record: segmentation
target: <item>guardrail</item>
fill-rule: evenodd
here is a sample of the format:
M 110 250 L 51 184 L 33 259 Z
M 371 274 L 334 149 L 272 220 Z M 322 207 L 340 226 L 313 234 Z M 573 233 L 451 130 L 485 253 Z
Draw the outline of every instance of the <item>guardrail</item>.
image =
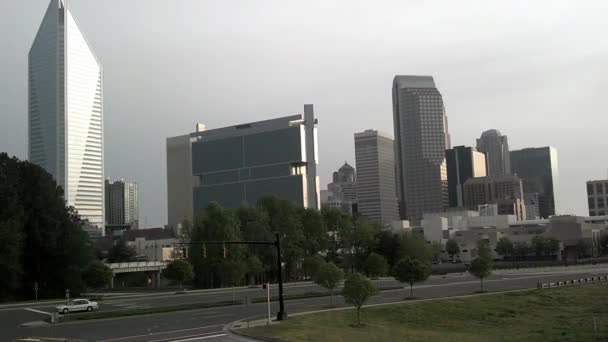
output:
M 544 289 L 561 287 L 577 285 L 591 283 L 604 282 L 608 281 L 608 276 L 597 276 L 595 277 L 590 277 L 574 279 L 562 281 L 545 283 L 537 282 L 537 289 Z

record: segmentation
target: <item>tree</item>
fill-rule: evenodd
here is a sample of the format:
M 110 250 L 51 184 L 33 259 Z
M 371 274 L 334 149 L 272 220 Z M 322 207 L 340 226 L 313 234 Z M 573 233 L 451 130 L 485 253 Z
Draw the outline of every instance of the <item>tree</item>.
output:
M 308 255 L 313 255 L 319 252 L 327 249 L 328 243 L 328 238 L 327 229 L 322 215 L 318 210 L 309 208 L 310 209 L 303 209 L 301 216 L 303 233 L 304 237 L 302 247 L 304 249 L 304 253 Z
M 330 301 L 333 306 L 333 291 L 339 284 L 343 280 L 344 276 L 344 272 L 338 267 L 334 264 L 330 262 L 331 263 L 325 263 L 321 265 L 313 280 L 317 284 L 329 290 L 330 294 Z
M 394 267 L 393 272 L 395 279 L 402 283 L 406 283 L 410 285 L 410 297 L 413 298 L 413 284 L 419 282 L 426 280 L 430 276 L 431 272 L 431 267 L 429 263 L 414 258 L 406 257 L 398 262 Z
M 374 252 L 384 257 L 387 262 L 390 270 L 399 260 L 399 256 L 401 248 L 401 239 L 398 235 L 394 233 L 389 230 L 382 230 L 376 235 L 375 240 L 376 240 L 375 245 Z
M 484 258 L 482 257 L 478 257 L 472 261 L 468 271 L 474 276 L 480 279 L 481 289 L 482 293 L 484 291 L 483 286 L 483 279 L 491 275 L 493 265 L 491 259 Z
M 98 260 L 93 260 L 84 270 L 83 275 L 83 279 L 86 285 L 91 288 L 96 289 L 102 288 L 107 285 L 110 281 L 113 275 L 111 269 L 102 262 Z
M 477 241 L 477 254 L 479 257 L 491 260 L 493 259 L 492 252 L 488 240 L 481 240 Z
M 523 259 L 525 257 L 530 253 L 530 245 L 525 242 L 515 242 L 513 246 L 513 254 L 518 257 Z
M 361 325 L 361 308 L 370 297 L 377 293 L 377 289 L 373 285 L 369 279 L 358 273 L 353 273 L 348 276 L 343 286 L 342 294 L 347 304 L 351 304 L 356 308 L 357 316 L 357 325 Z
M 432 261 L 437 263 L 441 262 L 441 256 L 443 247 L 441 243 L 437 241 L 434 241 L 430 243 L 430 248 L 432 256 Z
M 533 237 L 531 241 L 532 249 L 534 252 L 536 256 L 540 256 L 544 255 L 545 249 L 545 238 L 538 235 L 537 235 Z
M 257 276 L 264 271 L 264 268 L 262 263 L 258 257 L 254 255 L 252 255 L 247 258 L 246 263 L 246 270 L 247 274 L 249 277 L 249 281 L 250 285 L 251 285 L 255 284 L 255 280 L 256 276 Z
M 502 237 L 497 241 L 496 248 L 496 252 L 504 257 L 512 256 L 514 251 L 514 247 L 512 242 L 506 237 Z
M 581 240 L 578 240 L 575 246 L 575 249 L 577 253 L 577 257 L 580 258 L 584 258 L 588 253 L 588 246 L 587 242 L 583 239 L 579 239 Z
M 386 261 L 384 257 L 376 253 L 372 252 L 365 261 L 364 267 L 369 276 L 374 277 L 379 277 L 384 275 L 386 271 L 388 266 Z
M 555 256 L 559 250 L 560 248 L 560 241 L 554 238 L 548 238 L 545 240 L 544 249 L 544 255 L 549 256 Z
M 108 262 L 111 263 L 130 262 L 135 260 L 136 254 L 135 248 L 126 244 L 124 240 L 120 239 L 110 250 L 108 254 Z
M 451 239 L 446 242 L 446 252 L 449 254 L 452 261 L 454 260 L 454 255 L 455 255 L 460 253 L 460 249 L 458 244 L 456 241 L 456 240 Z
M 303 259 L 302 266 L 303 270 L 306 276 L 313 278 L 316 274 L 319 269 L 325 262 L 320 256 L 316 255 L 312 256 L 310 256 Z
M 183 282 L 190 281 L 193 277 L 193 270 L 192 266 L 187 260 L 177 259 L 168 264 L 166 269 L 163 272 L 164 276 L 169 279 L 178 283 L 181 290 Z
M 39 283 L 39 297 L 55 297 L 62 296 L 66 288 L 76 295 L 83 288 L 82 271 L 93 259 L 94 250 L 87 234 L 83 229 L 83 223 L 73 208 L 66 206 L 62 188 L 53 180 L 52 176 L 39 166 L 9 156 L 5 153 L 0 153 L 0 271 L 2 275 L 0 282 L 0 298 L 31 298 L 33 294 L 33 284 Z
M 409 258 L 418 260 L 424 263 L 430 264 L 432 260 L 432 252 L 430 247 L 427 243 L 422 234 L 412 233 L 406 233 L 401 237 L 401 241 L 399 253 L 399 260 L 405 258 Z

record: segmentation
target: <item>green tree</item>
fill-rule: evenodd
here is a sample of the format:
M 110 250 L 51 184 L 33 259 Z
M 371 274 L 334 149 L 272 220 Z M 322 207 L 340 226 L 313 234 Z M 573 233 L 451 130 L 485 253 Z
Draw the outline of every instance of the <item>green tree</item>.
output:
M 163 271 L 163 275 L 170 280 L 178 283 L 180 289 L 182 289 L 183 283 L 192 279 L 193 277 L 193 268 L 191 264 L 187 260 L 177 259 L 168 264 L 166 269 Z
M 429 248 L 430 247 L 432 257 L 432 261 L 437 263 L 441 262 L 441 256 L 443 248 L 442 244 L 438 241 L 434 241 L 430 244 Z
M 545 238 L 538 235 L 537 235 L 532 238 L 531 242 L 532 248 L 536 256 L 540 256 L 544 255 L 546 239 Z
M 491 260 L 482 257 L 478 257 L 472 261 L 468 271 L 474 276 L 480 279 L 481 291 L 484 292 L 483 283 L 483 279 L 491 275 L 492 271 L 493 264 Z
M 326 226 L 321 213 L 317 210 L 308 208 L 310 209 L 302 209 L 301 215 L 303 235 L 302 247 L 306 255 L 313 255 L 319 252 L 327 250 L 328 244 L 328 236 Z
M 388 266 L 386 261 L 384 257 L 376 253 L 372 252 L 366 259 L 364 267 L 369 276 L 374 277 L 378 277 L 383 276 L 386 272 Z
M 393 270 L 393 274 L 396 280 L 402 283 L 406 283 L 410 285 L 410 297 L 413 298 L 413 287 L 414 283 L 421 282 L 425 280 L 430 276 L 431 272 L 431 268 L 430 263 L 418 259 L 407 257 L 399 261 L 395 266 Z
M 521 259 L 522 259 L 527 256 L 530 252 L 531 248 L 529 244 L 525 242 L 515 242 L 513 245 L 513 254 Z
M 5 153 L 0 153 L 0 269 L 2 276 L 0 283 L 0 297 L 32 298 L 33 283 L 38 283 L 40 298 L 62 296 L 66 288 L 77 294 L 83 288 L 82 271 L 93 258 L 93 248 L 87 234 L 83 229 L 83 224 L 74 209 L 66 206 L 62 188 L 57 186 L 51 175 L 39 166 L 10 157 Z
M 393 233 L 389 230 L 382 230 L 376 235 L 375 240 L 376 240 L 375 245 L 374 252 L 378 254 L 383 256 L 386 260 L 390 269 L 392 269 L 399 259 L 400 252 L 401 248 L 401 239 L 398 234 Z
M 369 298 L 377 293 L 377 289 L 373 285 L 371 281 L 359 273 L 353 273 L 346 278 L 342 292 L 345 302 L 352 305 L 356 308 L 357 318 L 357 325 L 361 325 L 361 308 L 366 303 Z
M 430 264 L 432 260 L 432 252 L 430 247 L 427 243 L 422 234 L 412 233 L 405 233 L 401 238 L 401 242 L 399 254 L 400 258 L 398 259 L 400 260 L 404 258 L 409 258 L 418 260 L 424 263 Z
M 341 256 L 339 251 L 343 250 L 351 247 L 350 236 L 352 235 L 353 225 L 352 216 L 346 214 L 335 208 L 323 208 L 321 212 L 329 237 L 328 243 L 327 260 L 335 263 L 339 263 Z
M 577 257 L 579 258 L 583 258 L 587 256 L 588 254 L 588 246 L 587 242 L 583 239 L 579 239 L 581 240 L 578 240 L 575 246 L 575 249 L 577 253 Z
M 246 266 L 244 263 L 237 261 L 225 261 L 217 265 L 218 272 L 223 280 L 223 284 L 227 285 L 232 287 L 232 299 L 235 303 L 235 294 L 236 288 L 235 288 L 244 277 L 246 273 Z
M 136 257 L 136 253 L 135 248 L 126 244 L 124 240 L 120 239 L 110 250 L 108 254 L 108 262 L 111 263 L 129 262 L 134 261 Z
M 560 241 L 554 238 L 547 238 L 545 241 L 544 248 L 544 252 L 543 250 L 544 255 L 548 256 L 552 256 L 556 255 L 559 250 L 560 246 Z
M 93 260 L 84 270 L 83 275 L 83 279 L 86 285 L 91 288 L 96 289 L 102 288 L 106 286 L 110 281 L 112 277 L 112 273 L 111 269 L 102 262 L 98 260 Z
M 451 239 L 446 242 L 446 252 L 449 254 L 452 261 L 454 260 L 454 255 L 458 254 L 460 253 L 460 249 L 458 244 L 456 240 L 452 239 Z
M 315 283 L 329 290 L 330 294 L 330 301 L 333 306 L 333 292 L 336 287 L 340 284 L 344 277 L 344 272 L 338 267 L 334 264 L 330 262 L 322 264 L 318 271 L 313 279 Z
M 258 275 L 264 271 L 264 268 L 262 263 L 258 257 L 254 255 L 250 255 L 247 259 L 245 263 L 246 263 L 246 271 L 247 275 L 249 278 L 249 284 L 251 285 L 255 284 L 255 280 Z
M 305 257 L 302 263 L 302 268 L 306 276 L 309 277 L 314 278 L 314 277 L 319 269 L 325 262 L 320 256 L 316 255 L 313 256 Z
M 514 251 L 514 247 L 512 242 L 506 237 L 502 237 L 497 241 L 496 248 L 496 252 L 504 257 L 512 256 Z
M 233 262 L 242 260 L 244 254 L 242 246 L 234 245 L 191 245 L 189 253 L 189 260 L 193 267 L 194 273 L 194 284 L 198 287 L 209 287 L 222 286 L 229 282 L 224 277 L 225 273 L 222 266 L 227 261 Z M 241 239 L 240 221 L 233 211 L 221 207 L 218 203 L 212 202 L 203 211 L 199 213 L 194 224 L 191 237 L 192 241 L 202 243 L 208 241 L 237 241 Z
M 480 240 L 478 241 L 477 242 L 477 255 L 480 257 L 491 260 L 493 259 L 492 252 L 491 248 L 490 247 L 489 241 L 485 240 Z

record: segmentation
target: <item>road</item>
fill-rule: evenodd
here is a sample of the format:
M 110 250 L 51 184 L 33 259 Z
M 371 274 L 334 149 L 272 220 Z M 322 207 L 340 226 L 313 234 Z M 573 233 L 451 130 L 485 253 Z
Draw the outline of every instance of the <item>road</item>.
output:
M 17 336 L 49 336 L 77 338 L 85 341 L 122 342 L 149 342 L 244 341 L 244 339 L 228 335 L 223 330 L 224 325 L 235 320 L 266 314 L 266 303 L 252 304 L 184 311 L 151 315 L 86 321 L 75 321 L 40 327 L 20 328 L 19 325 L 24 322 L 43 319 L 44 315 L 29 311 L 22 307 L 0 306 L 0 341 L 10 341 Z M 158 294 L 104 301 L 101 310 L 119 310 L 127 308 L 142 308 L 190 303 L 220 301 L 232 299 L 233 291 L 228 290 L 198 292 L 187 294 Z M 608 268 L 599 268 L 594 270 L 582 269 L 553 272 L 494 275 L 484 281 L 484 287 L 489 291 L 498 291 L 534 288 L 539 281 L 547 282 L 601 275 L 608 275 Z M 414 295 L 419 298 L 436 298 L 470 294 L 479 289 L 479 281 L 467 274 L 451 274 L 444 277 L 434 277 L 414 287 Z M 326 297 L 320 298 L 298 299 L 286 301 L 286 309 L 288 313 L 302 312 L 322 309 L 328 307 L 330 299 Z M 370 304 L 402 301 L 409 291 L 399 289 L 384 291 L 370 300 Z M 263 297 L 266 293 L 262 289 L 241 288 L 233 292 L 237 299 Z M 286 286 L 286 294 L 298 293 L 321 289 L 312 284 L 298 283 Z M 50 312 L 53 308 L 46 303 L 39 306 L 27 306 L 37 310 Z M 393 279 L 379 280 L 381 287 L 398 285 Z M 344 305 L 341 297 L 336 296 L 333 301 L 339 306 Z M 271 311 L 273 315 L 278 311 L 278 303 L 273 302 Z

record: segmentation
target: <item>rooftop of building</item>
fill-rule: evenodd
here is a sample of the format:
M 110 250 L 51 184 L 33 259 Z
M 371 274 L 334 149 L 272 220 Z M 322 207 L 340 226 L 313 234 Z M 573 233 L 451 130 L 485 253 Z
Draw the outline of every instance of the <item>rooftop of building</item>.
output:
M 354 135 L 355 138 L 361 138 L 378 136 L 383 137 L 389 139 L 393 139 L 392 135 L 387 132 L 372 129 L 368 129 L 362 132 L 356 132 Z
M 145 229 L 137 229 L 125 231 L 123 237 L 127 241 L 134 241 L 138 238 L 143 238 L 146 240 L 159 240 L 175 238 L 174 234 L 171 230 L 167 230 L 163 228 L 147 228 Z
M 436 88 L 434 80 L 432 76 L 403 75 L 397 75 L 394 79 L 393 83 L 395 87 L 402 88 Z

